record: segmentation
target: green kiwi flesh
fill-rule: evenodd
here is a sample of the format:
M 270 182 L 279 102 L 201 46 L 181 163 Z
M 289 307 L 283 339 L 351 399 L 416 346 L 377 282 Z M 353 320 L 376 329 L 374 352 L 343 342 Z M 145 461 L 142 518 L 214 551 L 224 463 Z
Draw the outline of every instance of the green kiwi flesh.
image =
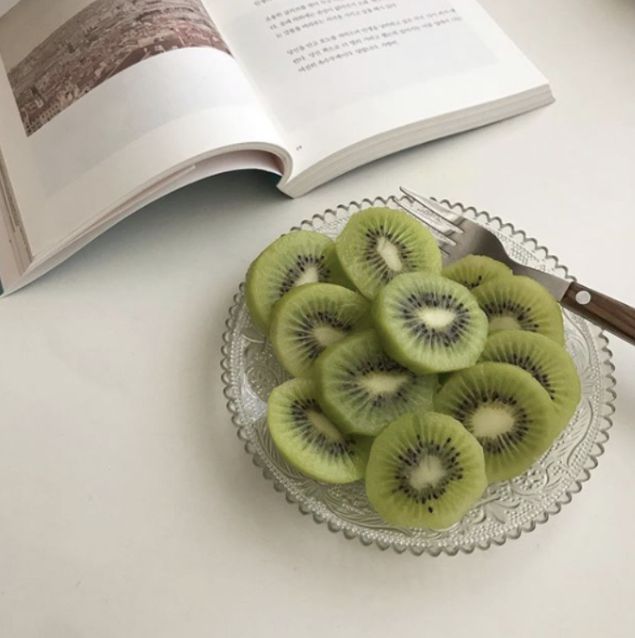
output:
M 317 358 L 313 370 L 318 392 L 319 401 L 324 411 L 342 431 L 362 435 L 375 436 L 391 421 L 405 412 L 416 410 L 428 410 L 432 408 L 434 391 L 437 384 L 436 375 L 418 376 L 393 360 L 385 353 L 375 332 L 368 330 L 349 336 L 328 348 Z
M 446 266 L 442 271 L 442 275 L 457 282 L 469 289 L 472 289 L 494 279 L 505 276 L 510 276 L 513 274 L 511 269 L 504 264 L 496 260 L 486 256 L 470 254 Z
M 373 312 L 377 331 L 388 354 L 401 364 L 420 374 L 449 371 L 464 368 L 474 364 L 481 354 L 488 332 L 488 321 L 473 295 L 464 286 L 433 273 L 416 272 L 403 274 L 395 278 L 381 290 L 373 306 Z
M 540 333 L 561 345 L 565 344 L 562 312 L 558 303 L 544 287 L 530 278 L 522 276 L 511 276 L 492 280 L 476 288 L 472 292 L 489 319 L 489 329 L 491 333 L 501 330 L 514 329 Z
M 276 302 L 294 287 L 309 283 L 322 282 L 340 283 L 341 279 L 341 272 L 335 252 L 334 242 L 323 234 L 311 231 L 300 230 L 290 232 L 271 243 L 250 265 L 246 279 L 246 301 L 253 321 L 262 330 L 266 332 L 269 325 L 272 308 Z
M 269 334 L 276 357 L 289 373 L 296 377 L 308 374 L 314 361 L 325 348 L 340 340 L 361 326 L 368 328 L 370 303 L 359 294 L 338 285 L 326 283 L 315 283 L 300 286 L 290 291 L 274 305 Z
M 424 225 L 403 212 L 385 208 L 369 208 L 352 215 L 348 222 L 336 240 L 336 250 L 339 261 L 346 275 L 363 295 L 369 299 L 374 299 L 381 288 L 396 276 L 405 272 L 425 270 L 439 273 L 441 269 L 441 253 L 434 238 Z
M 386 522 L 399 526 L 444 529 L 459 521 L 482 494 L 487 485 L 483 450 L 474 437 L 456 420 L 444 414 L 429 412 L 403 415 L 388 425 L 372 444 L 366 472 L 366 490 L 370 503 Z
M 268 403 L 268 425 L 271 436 L 280 453 L 303 474 L 322 482 L 338 484 L 352 482 L 363 478 L 368 457 L 369 443 L 365 439 L 345 435 L 326 417 L 318 404 L 314 385 L 309 379 L 292 379 L 275 388 L 270 395 Z
M 485 362 L 454 373 L 438 392 L 435 404 L 438 411 L 449 415 L 461 422 L 478 440 L 484 451 L 487 477 L 490 482 L 506 480 L 523 473 L 547 450 L 560 430 L 549 394 L 527 371 L 508 363 Z
M 508 363 L 520 367 L 532 375 L 547 391 L 553 403 L 558 423 L 562 429 L 566 426 L 576 410 L 581 398 L 581 383 L 574 363 L 568 352 L 556 343 L 540 334 L 516 330 L 508 330 L 490 334 L 480 360 Z

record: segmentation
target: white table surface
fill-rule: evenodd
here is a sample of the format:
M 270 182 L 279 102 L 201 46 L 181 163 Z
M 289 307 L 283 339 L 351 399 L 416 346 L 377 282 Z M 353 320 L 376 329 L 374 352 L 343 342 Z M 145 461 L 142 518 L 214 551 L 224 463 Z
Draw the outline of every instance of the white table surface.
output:
M 605 455 L 580 494 L 546 525 L 504 546 L 466 556 L 432 559 L 382 552 L 327 532 L 286 503 L 251 463 L 229 422 L 219 380 L 219 349 L 228 306 L 251 258 L 268 242 L 300 220 L 333 205 L 368 195 L 393 193 L 400 183 L 486 208 L 530 232 L 560 257 L 583 282 L 634 304 L 635 174 L 635 3 L 629 0 L 488 0 L 483 2 L 506 31 L 550 78 L 558 101 L 553 106 L 519 118 L 432 144 L 372 164 L 293 202 L 277 192 L 270 177 L 255 173 L 217 177 L 180 192 L 133 216 L 45 278 L 0 303 L 0 637 L 5 638 L 236 637 L 240 636 L 377 637 L 402 635 L 621 638 L 635 635 L 635 461 L 635 349 L 612 338 L 619 393 L 615 423 Z

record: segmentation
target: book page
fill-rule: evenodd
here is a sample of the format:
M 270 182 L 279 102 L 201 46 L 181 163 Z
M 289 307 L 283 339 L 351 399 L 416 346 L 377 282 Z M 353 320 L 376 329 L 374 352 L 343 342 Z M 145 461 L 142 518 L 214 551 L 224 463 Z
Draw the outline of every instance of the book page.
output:
M 481 103 L 497 99 L 545 82 L 544 78 L 532 67 L 475 2 L 465 0 L 216 0 L 217 19 L 237 58 L 261 93 L 286 137 L 288 146 L 293 152 L 296 173 L 308 168 L 336 151 L 395 128 Z
M 278 150 L 281 140 L 216 27 L 205 4 L 200 0 L 21 0 L 0 19 L 0 145 L 33 256 L 50 251 L 95 222 L 102 215 L 171 172 L 221 151 L 234 151 L 244 148 Z

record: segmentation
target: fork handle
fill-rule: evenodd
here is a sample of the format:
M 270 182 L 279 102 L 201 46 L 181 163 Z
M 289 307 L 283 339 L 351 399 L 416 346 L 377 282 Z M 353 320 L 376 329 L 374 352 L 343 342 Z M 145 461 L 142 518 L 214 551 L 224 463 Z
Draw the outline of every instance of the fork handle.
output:
M 561 301 L 562 305 L 630 343 L 635 345 L 635 308 L 629 306 L 612 298 L 584 286 L 576 282 L 572 282 Z

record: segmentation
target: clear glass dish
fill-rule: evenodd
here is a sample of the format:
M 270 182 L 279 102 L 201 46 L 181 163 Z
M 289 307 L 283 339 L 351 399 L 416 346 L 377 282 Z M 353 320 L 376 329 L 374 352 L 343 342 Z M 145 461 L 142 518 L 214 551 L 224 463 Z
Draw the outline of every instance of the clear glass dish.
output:
M 573 419 L 547 453 L 524 474 L 510 481 L 491 485 L 480 500 L 459 523 L 443 531 L 395 528 L 384 523 L 368 504 L 362 482 L 335 486 L 319 483 L 300 474 L 279 455 L 268 433 L 266 422 L 266 401 L 270 391 L 288 377 L 276 360 L 268 341 L 251 323 L 241 284 L 230 309 L 223 338 L 222 359 L 222 380 L 232 421 L 254 462 L 279 491 L 304 514 L 310 514 L 316 522 L 326 524 L 329 530 L 342 533 L 349 539 L 357 538 L 365 545 L 375 544 L 382 549 L 433 555 L 466 553 L 504 543 L 534 529 L 569 502 L 589 477 L 607 441 L 615 397 L 613 371 L 607 340 L 600 329 L 575 315 L 565 312 L 566 346 L 573 357 L 582 381 L 583 398 Z M 567 269 L 534 240 L 499 219 L 460 204 L 453 204 L 471 219 L 494 231 L 501 239 L 512 256 L 519 261 L 562 276 L 568 276 Z M 351 214 L 372 205 L 397 208 L 398 198 L 377 198 L 338 206 L 301 223 L 300 228 L 319 231 L 333 238 L 337 235 Z

